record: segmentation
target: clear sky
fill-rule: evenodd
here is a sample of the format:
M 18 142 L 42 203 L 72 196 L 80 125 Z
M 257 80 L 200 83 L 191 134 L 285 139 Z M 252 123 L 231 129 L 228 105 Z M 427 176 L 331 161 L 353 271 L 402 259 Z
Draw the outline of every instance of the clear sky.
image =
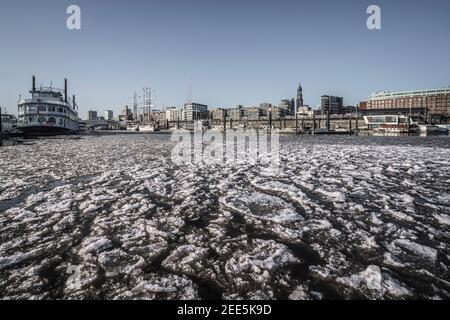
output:
M 450 85 L 450 0 L 415 1 L 389 0 L 342 0 L 338 1 L 264 0 L 87 0 L 83 1 L 49 0 L 0 0 L 0 105 L 15 113 L 19 94 L 27 96 L 31 83 L 31 75 L 36 74 L 38 84 L 62 86 L 64 77 L 69 78 L 69 94 L 76 94 L 82 117 L 86 117 L 88 109 L 103 111 L 109 108 L 118 113 L 125 104 L 130 104 L 134 92 L 141 94 L 143 86 L 155 88 L 158 106 L 181 106 L 186 100 L 189 81 L 192 77 L 192 100 L 214 107 L 230 107 L 237 104 L 256 105 L 265 101 L 277 103 L 283 98 L 294 98 L 299 80 L 303 86 L 305 103 L 316 107 L 322 94 L 343 95 L 345 104 L 354 104 L 364 99 L 374 91 L 385 89 L 392 90 L 438 88 Z M 80 5 L 82 14 L 82 30 L 68 30 L 66 26 L 66 7 L 72 4 Z M 371 4 L 380 5 L 382 15 L 382 30 L 368 30 L 366 26 L 366 9 Z

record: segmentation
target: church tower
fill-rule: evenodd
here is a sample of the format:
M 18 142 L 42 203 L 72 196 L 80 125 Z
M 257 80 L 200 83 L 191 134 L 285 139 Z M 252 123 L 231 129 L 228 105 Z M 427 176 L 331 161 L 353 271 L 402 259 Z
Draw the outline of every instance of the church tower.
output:
M 297 107 L 297 112 L 299 108 L 303 106 L 303 94 L 301 85 L 299 82 L 299 86 L 297 90 L 297 97 L 296 101 Z

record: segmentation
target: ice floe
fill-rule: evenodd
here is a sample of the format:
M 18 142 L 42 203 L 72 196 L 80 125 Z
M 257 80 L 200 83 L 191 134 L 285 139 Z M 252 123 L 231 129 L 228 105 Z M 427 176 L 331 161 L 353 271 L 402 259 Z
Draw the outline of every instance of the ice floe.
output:
M 252 163 L 214 165 L 210 164 L 178 166 L 169 159 L 174 144 L 164 135 L 119 135 L 85 137 L 76 141 L 64 139 L 39 139 L 34 144 L 1 149 L 0 157 L 0 292 L 5 299 L 302 299 L 353 298 L 381 299 L 434 298 L 448 299 L 450 295 L 450 231 L 450 141 L 440 139 L 384 139 L 357 137 L 281 137 L 279 170 Z

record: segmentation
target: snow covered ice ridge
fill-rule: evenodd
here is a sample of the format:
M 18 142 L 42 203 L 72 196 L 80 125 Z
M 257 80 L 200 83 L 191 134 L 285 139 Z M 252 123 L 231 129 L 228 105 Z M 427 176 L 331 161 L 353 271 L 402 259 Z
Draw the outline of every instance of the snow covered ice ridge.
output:
M 450 141 L 446 139 L 414 140 L 419 138 L 405 138 L 404 143 L 386 138 L 340 137 L 281 137 L 281 166 L 277 173 L 255 164 L 178 166 L 170 161 L 173 143 L 163 135 L 119 135 L 114 136 L 86 137 L 80 140 L 58 139 L 37 140 L 34 145 L 22 145 L 0 149 L 0 295 L 6 299 L 299 299 L 361 298 L 374 299 L 450 299 Z M 76 276 L 67 271 L 76 269 Z

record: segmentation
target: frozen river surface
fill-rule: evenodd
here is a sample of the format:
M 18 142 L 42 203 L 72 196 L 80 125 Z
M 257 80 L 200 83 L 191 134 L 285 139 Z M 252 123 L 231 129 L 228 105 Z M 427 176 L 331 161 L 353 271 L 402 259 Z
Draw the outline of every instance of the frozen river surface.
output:
M 450 138 L 281 137 L 281 169 L 277 174 L 256 165 L 228 166 L 175 166 L 170 159 L 172 144 L 166 135 L 125 135 L 120 136 L 86 137 L 80 140 L 58 139 L 40 140 L 33 144 L 0 148 L 0 297 L 10 299 L 288 299 L 440 299 L 450 299 Z

